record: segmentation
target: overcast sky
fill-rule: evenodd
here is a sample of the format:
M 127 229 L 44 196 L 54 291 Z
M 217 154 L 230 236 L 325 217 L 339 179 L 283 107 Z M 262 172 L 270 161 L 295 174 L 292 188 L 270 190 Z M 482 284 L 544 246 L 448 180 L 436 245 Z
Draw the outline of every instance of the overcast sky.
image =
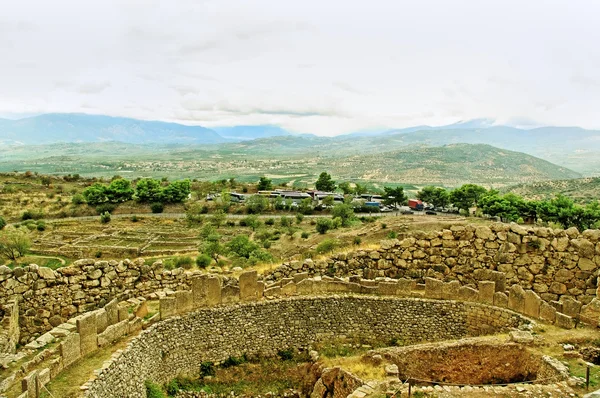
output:
M 439 125 L 484 116 L 515 124 L 575 125 L 600 129 L 600 1 L 594 0 L 362 0 L 214 0 L 99 0 L 6 0 L 0 13 L 0 114 L 7 115 L 52 112 L 83 112 L 173 121 L 208 126 L 251 124 L 276 124 L 295 131 L 327 135 L 360 130 L 402 127 L 424 124 Z

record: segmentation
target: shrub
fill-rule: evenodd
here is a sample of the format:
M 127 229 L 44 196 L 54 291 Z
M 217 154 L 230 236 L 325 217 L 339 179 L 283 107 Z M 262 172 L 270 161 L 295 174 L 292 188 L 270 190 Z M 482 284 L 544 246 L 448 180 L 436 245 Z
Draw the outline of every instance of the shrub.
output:
M 40 221 L 37 222 L 36 229 L 39 231 L 44 231 L 46 229 L 46 225 L 45 222 L 40 220 Z
M 288 348 L 288 349 L 278 351 L 277 354 L 281 360 L 285 361 L 292 360 L 294 356 L 294 354 L 293 350 Z
M 391 231 L 387 234 L 387 238 L 390 239 L 396 239 L 397 237 L 397 233 L 395 231 Z
M 280 225 L 283 227 L 289 227 L 291 224 L 291 222 L 289 218 L 285 216 L 282 216 L 280 219 Z
M 271 226 L 275 224 L 275 222 L 274 218 L 270 218 L 266 220 L 265 221 L 265 225 L 267 225 Z
M 110 203 L 106 203 L 96 206 L 95 211 L 96 209 L 97 214 L 110 213 L 111 213 L 116 209 L 117 205 Z
M 151 212 L 156 214 L 158 213 L 162 213 L 164 209 L 164 204 L 161 202 L 155 202 L 150 205 Z
M 176 257 L 174 260 L 174 266 L 178 268 L 190 269 L 193 265 L 194 262 L 192 258 L 188 256 L 184 256 L 180 257 Z
M 271 247 L 271 242 L 267 240 L 266 239 L 263 243 L 263 248 L 268 249 Z
M 83 195 L 78 193 L 73 196 L 71 202 L 75 205 L 80 205 L 85 203 L 85 199 Z
M 35 220 L 43 218 L 43 213 L 40 209 L 40 211 L 25 210 L 27 211 L 23 212 L 21 217 L 22 221 L 29 220 Z
M 385 223 L 381 223 L 381 227 L 382 229 L 386 229 L 387 228 L 387 224 Z
M 134 223 L 139 221 L 138 217 L 135 215 L 134 214 L 131 218 L 131 222 L 135 222 Z
M 221 366 L 224 368 L 230 368 L 228 367 L 238 366 L 247 361 L 244 357 L 235 357 L 231 356 L 225 360 L 222 364 Z
M 200 376 L 202 377 L 211 376 L 215 376 L 216 372 L 215 367 L 213 362 L 205 361 L 207 362 L 202 362 L 200 365 Z
M 302 239 L 306 239 L 311 235 L 308 232 L 304 231 L 301 233 L 301 237 Z
M 230 227 L 234 227 L 235 225 L 235 221 L 231 220 L 227 220 L 226 223 L 227 226 Z
M 166 398 L 166 397 L 160 386 L 150 381 L 146 381 L 145 384 L 146 390 L 146 394 L 147 398 Z
M 304 215 L 300 213 L 296 214 L 296 222 L 297 224 L 301 224 L 304 218 Z
M 110 222 L 111 220 L 111 215 L 109 212 L 105 212 L 100 215 L 100 222 L 104 224 Z
M 362 243 L 362 239 L 360 237 L 356 236 L 355 238 L 354 236 L 353 243 L 356 245 L 360 245 Z
M 0 230 L 2 230 L 6 225 L 7 224 L 5 220 L 1 215 L 0 218 Z
M 212 260 L 210 256 L 206 254 L 200 254 L 196 259 L 196 265 L 200 268 L 205 268 L 210 265 L 210 264 Z
M 101 251 L 97 251 L 95 254 L 96 259 L 97 258 L 101 258 L 102 257 L 102 253 Z
M 332 223 L 333 229 L 337 229 L 343 226 L 343 220 L 339 217 L 335 217 L 332 219 Z
M 325 239 L 318 245 L 316 249 L 315 249 L 318 254 L 322 254 L 326 253 L 331 252 L 338 246 L 338 242 L 332 239 Z
M 316 223 L 316 229 L 318 233 L 323 234 L 324 234 L 329 230 L 333 228 L 333 223 L 331 219 L 327 218 L 319 218 Z

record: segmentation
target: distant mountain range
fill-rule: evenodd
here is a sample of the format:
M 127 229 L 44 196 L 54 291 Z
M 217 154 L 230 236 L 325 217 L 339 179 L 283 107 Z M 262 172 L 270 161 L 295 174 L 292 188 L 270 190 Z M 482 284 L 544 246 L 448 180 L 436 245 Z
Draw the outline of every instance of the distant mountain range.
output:
M 524 129 L 496 124 L 490 119 L 476 119 L 439 127 L 422 126 L 366 132 L 358 132 L 331 137 L 321 137 L 308 134 L 296 134 L 277 126 L 269 125 L 221 127 L 210 128 L 155 121 L 144 121 L 127 118 L 80 114 L 46 114 L 17 120 L 0 119 L 0 146 L 28 145 L 32 144 L 122 142 L 127 144 L 214 145 L 213 149 L 226 152 L 240 152 L 259 155 L 269 154 L 334 157 L 370 154 L 415 148 L 437 147 L 455 144 L 484 144 L 504 149 L 526 153 L 588 176 L 600 176 L 600 131 L 583 129 L 578 127 L 547 127 Z

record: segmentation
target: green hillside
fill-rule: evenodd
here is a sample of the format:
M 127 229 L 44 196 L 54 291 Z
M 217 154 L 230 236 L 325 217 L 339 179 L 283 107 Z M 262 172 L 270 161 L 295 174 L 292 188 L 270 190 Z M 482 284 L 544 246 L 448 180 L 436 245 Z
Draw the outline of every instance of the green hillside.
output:
M 593 178 L 588 178 L 564 180 L 541 181 L 507 187 L 504 192 L 511 192 L 520 195 L 527 199 L 534 200 L 549 199 L 560 193 L 573 199 L 575 202 L 583 204 L 588 203 L 591 201 L 600 199 L 600 178 L 595 177 Z

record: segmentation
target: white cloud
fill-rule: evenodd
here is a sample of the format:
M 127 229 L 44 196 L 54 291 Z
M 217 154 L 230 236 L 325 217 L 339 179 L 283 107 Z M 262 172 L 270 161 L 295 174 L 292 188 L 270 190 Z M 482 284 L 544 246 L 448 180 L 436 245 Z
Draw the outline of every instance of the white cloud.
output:
M 499 120 L 531 120 L 542 124 L 577 125 L 600 129 L 598 85 L 600 81 L 600 55 L 595 46 L 600 40 L 600 29 L 595 20 L 600 11 L 600 3 L 583 0 L 451 0 L 377 0 L 371 1 L 343 0 L 293 2 L 276 0 L 183 0 L 171 2 L 164 0 L 58 0 L 54 1 L 26 0 L 6 3 L 0 16 L 0 114 L 91 111 L 121 116 L 178 121 L 206 126 L 261 123 L 276 124 L 297 131 L 329 135 L 363 129 L 403 127 L 420 124 L 438 125 L 477 117 L 490 117 Z

